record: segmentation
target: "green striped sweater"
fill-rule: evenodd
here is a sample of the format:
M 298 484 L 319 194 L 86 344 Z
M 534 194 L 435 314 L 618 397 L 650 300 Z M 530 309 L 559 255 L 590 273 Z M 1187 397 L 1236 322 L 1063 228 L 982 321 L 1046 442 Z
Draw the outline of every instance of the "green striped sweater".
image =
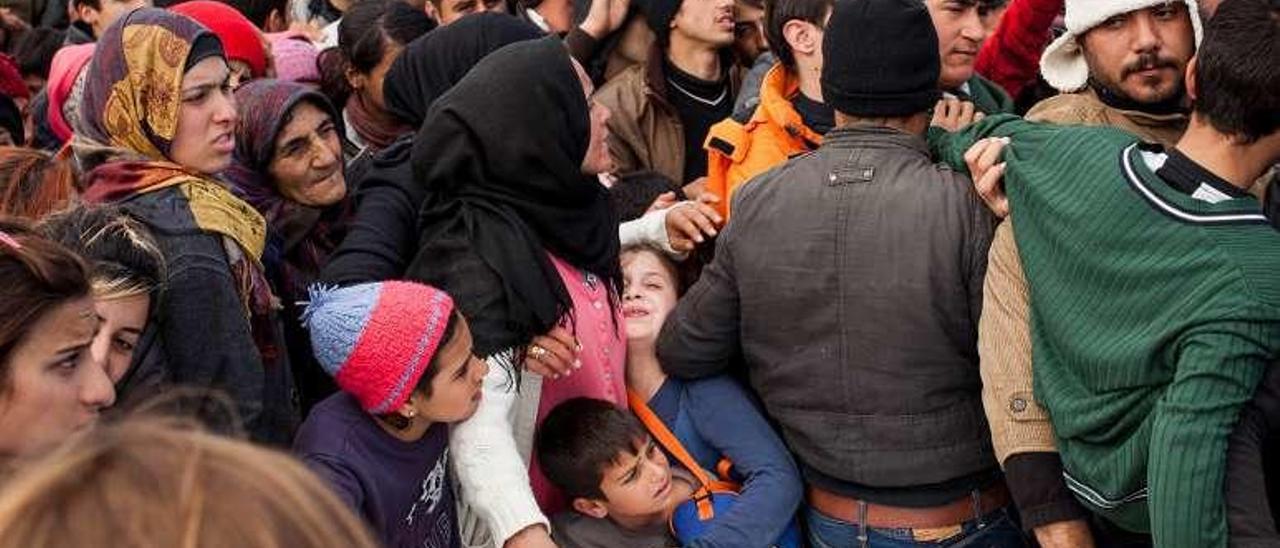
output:
M 1171 188 L 1146 166 L 1134 136 L 1112 128 L 1036 125 L 1012 116 L 995 116 L 956 134 L 931 133 L 942 161 L 964 170 L 964 151 L 980 137 L 1007 136 L 1005 186 L 1009 196 L 1019 252 L 1029 284 L 1033 341 L 1034 389 L 1050 413 L 1070 488 L 1082 502 L 1126 529 L 1151 532 L 1158 547 L 1225 546 L 1227 537 L 1223 492 L 1226 444 L 1241 406 L 1250 399 L 1264 369 L 1280 351 L 1280 234 L 1270 227 L 1252 196 L 1208 204 Z

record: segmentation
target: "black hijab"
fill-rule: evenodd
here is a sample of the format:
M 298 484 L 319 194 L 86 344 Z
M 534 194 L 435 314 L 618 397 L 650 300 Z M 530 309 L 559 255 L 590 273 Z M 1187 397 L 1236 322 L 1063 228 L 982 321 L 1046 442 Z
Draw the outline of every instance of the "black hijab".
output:
M 479 61 L 490 53 L 510 43 L 539 38 L 543 35 L 538 28 L 527 22 L 504 13 L 484 12 L 466 16 L 451 24 L 437 29 L 411 42 L 389 70 L 384 83 L 384 100 L 389 110 L 400 119 L 416 128 L 420 127 L 432 102 L 463 78 Z
M 547 252 L 610 283 L 611 304 L 615 304 L 620 281 L 618 223 L 605 188 L 593 177 L 584 176 L 579 169 L 589 146 L 590 120 L 587 103 L 567 51 L 559 39 L 552 37 L 508 45 L 485 58 L 459 83 L 435 102 L 413 144 L 412 161 L 415 180 L 422 181 L 428 194 L 419 217 L 419 247 L 408 273 L 410 278 L 430 283 L 450 293 L 470 322 L 478 355 L 489 356 L 502 349 L 523 347 L 534 335 L 544 333 L 572 311 L 571 299 Z

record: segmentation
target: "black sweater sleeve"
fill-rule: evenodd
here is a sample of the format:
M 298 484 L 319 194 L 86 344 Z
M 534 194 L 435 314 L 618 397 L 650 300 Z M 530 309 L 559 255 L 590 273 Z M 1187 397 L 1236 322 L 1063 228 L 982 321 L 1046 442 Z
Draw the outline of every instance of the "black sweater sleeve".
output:
M 414 180 L 409 158 L 412 145 L 410 141 L 402 140 L 387 148 L 376 157 L 357 194 L 355 215 L 345 238 L 322 271 L 319 280 L 327 284 L 345 285 L 398 278 L 403 275 L 408 262 L 412 260 L 417 240 L 417 216 L 426 194 L 425 189 Z
M 1280 482 L 1280 465 L 1274 453 L 1278 440 L 1276 427 L 1280 424 L 1280 367 L 1273 365 L 1268 371 L 1251 402 L 1242 410 L 1240 420 L 1230 438 L 1228 447 L 1225 498 L 1229 531 L 1229 544 L 1233 547 L 1280 547 L 1280 536 L 1277 532 L 1274 506 L 1268 495 L 1276 492 L 1276 484 Z

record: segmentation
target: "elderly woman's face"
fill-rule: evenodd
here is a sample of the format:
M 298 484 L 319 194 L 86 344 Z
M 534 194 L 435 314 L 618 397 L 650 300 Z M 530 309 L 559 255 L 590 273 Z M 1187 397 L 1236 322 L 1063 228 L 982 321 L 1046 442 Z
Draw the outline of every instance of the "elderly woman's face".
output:
M 212 174 L 222 171 L 230 164 L 235 145 L 234 132 L 237 116 L 227 63 L 221 57 L 211 57 L 198 62 L 184 75 L 180 97 L 181 103 L 176 133 L 171 143 L 170 160 L 183 166 L 201 173 Z
M 268 166 L 268 173 L 280 194 L 289 200 L 309 207 L 323 207 L 335 204 L 345 196 L 346 192 L 341 145 L 335 123 L 327 112 L 308 102 L 301 102 L 292 109 L 289 120 L 282 129 L 273 144 L 272 159 Z

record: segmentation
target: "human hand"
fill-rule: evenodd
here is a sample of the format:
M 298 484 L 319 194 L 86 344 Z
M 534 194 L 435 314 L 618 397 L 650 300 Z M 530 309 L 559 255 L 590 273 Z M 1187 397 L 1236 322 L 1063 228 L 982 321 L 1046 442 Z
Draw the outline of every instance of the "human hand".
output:
M 503 544 L 504 548 L 556 548 L 556 544 L 552 540 L 545 527 L 539 524 L 527 527 L 511 537 Z
M 667 213 L 666 222 L 667 235 L 670 247 L 679 252 L 688 252 L 693 250 L 696 246 L 717 235 L 717 227 L 722 225 L 723 219 L 711 206 L 700 200 L 693 202 L 684 202 L 675 206 Z
M 1034 528 L 1035 537 L 1041 548 L 1091 548 L 1095 546 L 1087 521 L 1080 519 L 1052 523 Z
M 1003 148 L 1009 144 L 1010 140 L 1004 137 L 995 137 L 981 140 L 976 143 L 965 153 L 964 157 L 974 183 L 975 191 L 995 216 L 1005 219 L 1010 213 L 1009 201 L 1003 185 L 1003 177 L 1007 163 L 1000 161 Z
M 662 210 L 677 204 L 677 200 L 674 192 L 664 192 L 656 197 L 652 204 L 647 208 L 646 213 Z
M 579 27 L 597 40 L 603 39 L 620 28 L 625 21 L 629 8 L 631 0 L 593 0 L 587 15 Z
M 577 354 L 581 349 L 573 334 L 563 327 L 557 326 L 546 334 L 534 337 L 531 343 L 526 349 L 524 363 L 526 370 L 550 378 L 558 378 L 569 375 L 582 366 Z
M 976 109 L 972 102 L 962 101 L 951 96 L 940 100 L 935 104 L 931 125 L 939 127 L 949 132 L 954 132 L 983 119 L 984 115 Z

